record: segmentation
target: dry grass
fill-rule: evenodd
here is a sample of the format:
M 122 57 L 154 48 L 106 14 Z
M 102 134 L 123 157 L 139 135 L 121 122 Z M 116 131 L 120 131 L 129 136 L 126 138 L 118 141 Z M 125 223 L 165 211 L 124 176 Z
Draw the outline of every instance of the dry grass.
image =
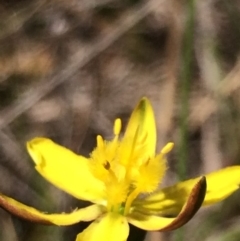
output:
M 152 101 L 156 114 L 158 134 L 158 149 L 171 139 L 177 144 L 175 150 L 169 158 L 169 173 L 163 185 L 174 183 L 183 172 L 186 178 L 205 173 L 229 165 L 239 163 L 240 119 L 240 71 L 239 54 L 240 30 L 237 23 L 240 10 L 240 1 L 236 0 L 231 4 L 222 0 L 196 1 L 193 9 L 189 8 L 189 1 L 164 0 L 138 1 L 127 1 L 111 0 L 93 1 L 73 0 L 68 2 L 60 0 L 43 1 L 13 0 L 0 2 L 0 11 L 2 16 L 0 39 L 0 191 L 43 210 L 54 211 L 66 211 L 83 204 L 48 184 L 37 175 L 25 151 L 25 142 L 34 136 L 47 136 L 76 151 L 87 155 L 94 146 L 96 134 L 101 133 L 107 138 L 111 138 L 113 118 L 121 117 L 125 125 L 133 107 L 142 96 L 147 96 Z M 238 203 L 239 192 L 222 204 L 202 211 L 188 224 L 182 230 L 181 236 L 175 232 L 165 234 L 154 232 L 148 234 L 146 240 L 151 241 L 215 240 L 226 241 L 239 240 L 240 235 L 236 228 L 239 218 L 240 207 Z M 57 240 L 72 241 L 82 226 L 63 228 L 40 227 L 20 221 L 0 209 L 0 240 L 8 241 Z M 139 237 L 130 237 L 132 241 L 142 239 Z

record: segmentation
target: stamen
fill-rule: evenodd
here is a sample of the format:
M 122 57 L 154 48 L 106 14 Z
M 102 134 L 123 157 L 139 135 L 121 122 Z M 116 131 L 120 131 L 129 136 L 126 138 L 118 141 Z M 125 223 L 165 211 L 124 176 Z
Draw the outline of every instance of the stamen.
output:
M 122 125 L 121 124 L 121 119 L 117 118 L 115 121 L 114 126 L 114 130 L 113 128 L 114 135 L 119 135 L 121 130 Z
M 126 202 L 124 211 L 124 215 L 127 215 L 129 213 L 131 205 L 135 198 L 139 195 L 140 191 L 138 188 L 135 188 L 130 194 L 128 197 Z
M 161 152 L 162 154 L 166 154 L 171 151 L 174 145 L 174 143 L 172 142 L 167 143 L 162 149 Z

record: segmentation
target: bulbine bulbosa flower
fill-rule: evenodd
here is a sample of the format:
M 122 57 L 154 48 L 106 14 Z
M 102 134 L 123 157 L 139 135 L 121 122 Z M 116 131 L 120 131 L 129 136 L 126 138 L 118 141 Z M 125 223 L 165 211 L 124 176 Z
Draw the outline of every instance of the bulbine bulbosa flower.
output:
M 83 221 L 94 221 L 84 231 L 77 235 L 76 241 L 94 241 L 98 240 L 113 241 L 123 241 L 127 239 L 129 232 L 128 222 L 144 230 L 170 231 L 180 227 L 190 220 L 201 206 L 213 204 L 223 200 L 238 189 L 240 184 L 240 166 L 228 167 L 201 177 L 181 182 L 169 187 L 158 189 L 167 169 L 166 156 L 173 147 L 173 143 L 167 143 L 159 153 L 155 153 L 156 147 L 156 125 L 153 111 L 150 101 L 146 98 L 142 98 L 132 113 L 124 135 L 120 139 L 121 125 L 121 120 L 116 118 L 113 129 L 114 137 L 111 141 L 104 140 L 102 136 L 97 135 L 97 145 L 88 158 L 74 153 L 46 138 L 35 138 L 27 143 L 28 151 L 35 164 L 36 170 L 48 181 L 59 188 L 78 199 L 90 201 L 92 204 L 85 208 L 77 209 L 71 213 L 51 214 L 45 213 L 23 204 L 0 193 L 0 205 L 9 212 L 23 218 L 40 223 L 59 225 L 69 225 Z

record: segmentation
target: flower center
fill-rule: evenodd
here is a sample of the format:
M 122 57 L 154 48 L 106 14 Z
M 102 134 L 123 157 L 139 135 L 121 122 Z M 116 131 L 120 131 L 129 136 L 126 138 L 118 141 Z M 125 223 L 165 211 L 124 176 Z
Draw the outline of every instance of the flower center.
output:
M 142 193 L 148 193 L 156 190 L 165 173 L 166 165 L 165 154 L 171 150 L 173 146 L 173 143 L 168 143 L 158 155 L 152 157 L 147 148 L 148 135 L 139 135 L 138 127 L 132 139 L 123 137 L 120 141 L 119 136 L 121 129 L 121 120 L 116 118 L 113 131 L 115 136 L 112 141 L 104 141 L 101 135 L 97 135 L 97 147 L 91 154 L 91 166 L 93 175 L 104 183 L 106 188 L 106 193 L 107 207 L 109 211 L 116 212 L 126 215 L 131 211 L 133 201 Z

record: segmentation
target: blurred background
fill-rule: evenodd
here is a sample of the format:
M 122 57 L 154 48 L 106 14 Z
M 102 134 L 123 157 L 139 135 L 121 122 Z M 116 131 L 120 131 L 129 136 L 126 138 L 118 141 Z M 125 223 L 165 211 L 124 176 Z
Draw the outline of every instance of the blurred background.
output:
M 47 137 L 77 152 L 87 156 L 94 147 L 96 134 L 101 134 L 107 139 L 112 138 L 112 127 L 115 117 L 121 117 L 125 126 L 132 110 L 142 96 L 147 96 L 151 101 L 155 111 L 158 135 L 158 150 L 168 141 L 175 141 L 175 147 L 168 159 L 169 169 L 162 186 L 171 185 L 178 181 L 197 176 L 223 167 L 240 163 L 240 24 L 240 0 L 225 1 L 221 0 L 88 0 L 0 0 L 0 191 L 24 203 L 48 212 L 67 212 L 86 204 L 57 189 L 46 181 L 34 170 L 34 166 L 25 149 L 26 141 L 37 136 Z M 236 193 L 222 203 L 210 208 L 204 208 L 186 225 L 179 230 L 166 233 L 151 232 L 147 234 L 137 229 L 131 229 L 130 241 L 183 241 L 187 240 L 204 241 L 240 241 L 240 191 Z M 0 209 L 0 241 L 74 241 L 77 234 L 89 224 L 82 223 L 67 227 L 56 227 L 33 224 L 19 219 Z

